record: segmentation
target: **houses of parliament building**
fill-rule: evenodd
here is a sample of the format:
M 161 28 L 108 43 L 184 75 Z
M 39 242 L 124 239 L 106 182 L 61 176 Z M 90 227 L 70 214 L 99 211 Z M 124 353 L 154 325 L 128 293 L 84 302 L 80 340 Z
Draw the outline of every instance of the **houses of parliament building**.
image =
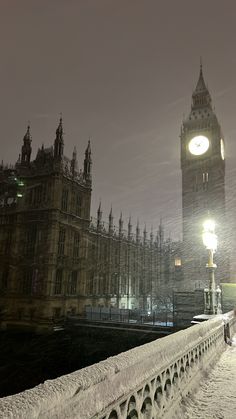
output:
M 41 147 L 38 151 L 35 160 L 31 160 L 32 142 L 29 126 L 24 137 L 20 156 L 14 167 L 0 166 L 0 308 L 2 328 L 17 324 L 45 327 L 52 321 L 70 314 L 81 314 L 88 307 L 109 307 L 151 310 L 156 308 L 158 298 L 177 289 L 188 290 L 205 287 L 208 281 L 206 273 L 207 252 L 201 241 L 202 223 L 209 215 L 216 220 L 220 244 L 217 253 L 217 284 L 229 280 L 229 267 L 225 240 L 227 223 L 225 211 L 225 168 L 224 137 L 213 107 L 211 97 L 203 77 L 202 66 L 200 66 L 200 73 L 192 98 L 190 113 L 181 125 L 180 149 L 182 176 L 182 207 L 183 243 L 177 243 L 165 238 L 162 224 L 156 232 L 147 233 L 146 228 L 141 233 L 139 225 L 132 226 L 131 218 L 125 227 L 121 216 L 116 227 L 111 209 L 107 222 L 103 218 L 100 203 L 95 220 L 91 216 L 90 211 L 92 187 L 92 163 L 90 142 L 86 147 L 83 168 L 79 170 L 75 148 L 71 160 L 64 155 L 64 140 L 62 118 L 57 128 L 54 144 L 49 148 Z
M 48 148 L 42 147 L 38 150 L 35 160 L 31 160 L 32 140 L 29 125 L 23 140 L 20 157 L 14 167 L 0 166 L 0 303 L 2 328 L 17 324 L 46 327 L 49 322 L 70 314 L 80 314 L 89 306 L 98 307 L 141 308 L 152 311 L 159 295 L 164 292 L 171 292 L 175 282 L 181 275 L 181 264 L 177 244 L 165 239 L 162 224 L 156 234 L 152 232 L 148 235 L 146 228 L 141 234 L 138 222 L 133 230 L 131 220 L 125 230 L 121 213 L 117 226 L 115 226 L 111 209 L 107 222 L 103 221 L 101 203 L 98 209 L 96 218 L 92 218 L 90 214 L 92 175 L 91 169 L 92 163 L 90 141 L 86 149 L 83 168 L 79 170 L 75 148 L 71 160 L 64 155 L 63 124 L 60 118 L 53 147 Z

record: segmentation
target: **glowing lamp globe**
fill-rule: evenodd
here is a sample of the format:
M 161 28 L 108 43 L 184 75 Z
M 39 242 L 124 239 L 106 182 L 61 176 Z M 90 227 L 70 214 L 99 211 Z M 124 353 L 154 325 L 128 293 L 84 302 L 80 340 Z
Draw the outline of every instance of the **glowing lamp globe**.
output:
M 207 249 L 214 251 L 217 249 L 217 237 L 215 233 L 215 223 L 214 221 L 209 219 L 210 220 L 206 220 L 203 225 L 203 233 L 202 235 L 203 243 Z
M 203 224 L 203 227 L 204 231 L 208 231 L 213 232 L 215 231 L 215 221 L 211 219 L 207 219 Z

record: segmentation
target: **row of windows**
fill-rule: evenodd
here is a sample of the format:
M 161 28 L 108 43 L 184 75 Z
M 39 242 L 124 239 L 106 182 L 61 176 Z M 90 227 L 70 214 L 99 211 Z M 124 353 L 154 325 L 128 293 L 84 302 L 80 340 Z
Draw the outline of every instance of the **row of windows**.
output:
M 0 225 L 9 224 L 11 225 L 15 223 L 17 219 L 16 215 L 5 215 L 5 214 L 0 216 Z
M 128 295 L 126 294 L 135 295 L 136 291 L 137 282 L 135 277 L 133 275 L 130 279 L 130 282 L 128 283 L 126 275 L 119 275 L 116 273 L 111 274 L 110 280 L 108 276 L 109 275 L 97 276 L 93 273 L 90 278 L 87 282 L 86 288 L 86 292 L 88 295 L 95 294 L 103 295 L 107 293 L 113 295 L 121 294 Z
M 116 269 L 120 267 L 124 268 L 127 270 L 139 270 L 142 266 L 147 267 L 159 262 L 160 254 L 158 253 L 153 254 L 148 252 L 144 254 L 140 252 L 136 254 L 131 251 L 126 251 L 128 250 L 123 247 L 122 246 L 119 252 L 111 248 L 107 250 L 106 257 L 103 252 L 95 251 L 97 246 L 93 245 L 93 250 L 89 254 L 89 262 L 91 266 L 98 265 L 101 269 L 108 270 L 111 265 Z
M 43 183 L 30 188 L 27 194 L 26 200 L 29 205 L 33 207 L 37 207 L 41 204 L 48 202 L 51 198 L 51 183 Z M 81 194 L 73 194 L 72 199 L 72 212 L 78 216 L 82 216 L 82 198 Z M 65 188 L 62 190 L 61 203 L 61 210 L 67 212 L 69 205 L 69 190 Z
M 43 183 L 38 185 L 37 185 L 29 189 L 26 200 L 29 205 L 35 207 L 39 206 L 39 205 L 47 202 L 51 197 L 51 183 Z
M 200 95 L 196 95 L 198 96 L 195 96 L 193 101 L 194 105 L 205 105 L 207 102 L 205 96 Z
M 72 272 L 69 276 L 66 286 L 66 294 L 73 295 L 75 295 L 77 292 L 77 287 L 78 271 L 72 271 Z M 55 284 L 54 282 L 53 294 L 56 295 L 61 295 L 63 291 L 62 287 L 63 283 L 63 269 L 59 269 L 56 271 Z
M 127 247 L 123 246 L 119 247 L 112 247 L 114 246 L 109 247 L 107 244 L 103 244 L 97 245 L 94 243 L 90 245 L 90 256 L 93 260 L 97 257 L 98 259 L 103 260 L 101 259 L 107 260 L 111 257 L 115 260 L 115 264 L 119 265 L 120 263 L 125 264 L 127 265 L 132 263 L 136 264 L 137 260 L 141 261 L 141 258 L 145 258 L 145 250 L 140 252 L 136 252 Z M 148 252 L 146 257 L 151 256 L 151 252 Z
M 201 187 L 203 190 L 207 190 L 208 188 L 209 177 L 209 173 L 208 172 L 204 172 L 200 175 L 201 174 L 196 174 L 195 177 L 193 188 L 193 190 L 197 192 Z
M 33 270 L 29 270 L 24 272 L 22 278 L 19 283 L 19 292 L 26 295 L 39 294 L 42 292 L 42 282 L 39 278 L 38 272 L 38 268 Z
M 36 269 L 34 270 L 29 270 L 24 272 L 23 276 L 19 282 L 19 292 L 25 295 L 31 295 L 40 294 L 42 291 L 42 280 L 39 280 L 38 270 Z M 73 271 L 69 276 L 66 287 L 66 293 L 70 295 L 75 295 L 77 292 L 77 285 L 78 271 Z M 63 274 L 63 270 L 59 268 L 56 272 L 56 275 L 53 290 L 54 295 L 62 295 Z M 8 284 L 9 278 L 8 271 L 4 271 L 1 276 L 0 281 L 0 290 L 4 291 L 8 289 Z
M 58 249 L 58 256 L 64 256 L 65 252 L 66 233 L 66 230 L 63 228 L 59 230 Z M 78 258 L 79 257 L 80 245 L 80 237 L 79 233 L 75 232 L 74 234 L 73 251 L 73 256 L 74 258 Z
M 40 242 L 41 238 L 41 234 L 42 232 L 38 230 L 36 225 L 31 225 L 26 231 L 24 239 L 24 244 L 22 248 L 22 245 L 20 251 L 25 253 L 23 254 L 31 255 L 31 256 L 35 254 L 35 250 L 36 244 Z M 6 230 L 5 233 L 3 243 L 4 241 L 4 245 L 3 249 L 5 254 L 9 254 L 11 250 L 14 243 L 14 239 L 12 230 Z
M 23 249 L 21 249 L 25 254 L 33 256 L 35 254 L 36 244 L 41 241 L 41 236 L 42 232 L 38 230 L 37 225 L 32 225 L 26 230 L 25 237 Z M 65 253 L 66 233 L 66 229 L 59 229 L 58 246 L 58 251 L 57 249 L 58 256 L 63 256 Z M 13 243 L 12 230 L 7 230 L 3 238 L 4 247 L 2 249 L 5 254 L 9 254 Z M 73 257 L 78 259 L 80 250 L 80 234 L 76 232 L 74 233 L 73 250 Z
M 83 215 L 82 212 L 82 198 L 81 194 L 74 194 L 72 198 L 72 212 L 76 215 L 81 217 Z M 64 188 L 62 191 L 61 204 L 61 209 L 66 212 L 68 211 L 69 195 L 69 190 Z

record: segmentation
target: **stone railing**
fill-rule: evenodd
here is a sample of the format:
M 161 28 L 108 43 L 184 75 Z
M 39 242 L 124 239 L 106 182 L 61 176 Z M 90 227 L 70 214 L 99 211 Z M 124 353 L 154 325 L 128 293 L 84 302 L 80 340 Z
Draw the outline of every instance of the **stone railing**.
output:
M 226 347 L 224 328 L 227 322 L 232 335 L 236 329 L 236 319 L 232 312 L 224 316 L 228 320 L 223 323 L 222 316 L 218 316 L 213 319 L 155 341 L 133 349 L 86 368 L 53 380 L 48 380 L 34 388 L 12 396 L 5 397 L 0 400 L 0 418 L 8 419 L 59 418 L 98 419 L 173 418 L 178 410 L 180 402 L 187 395 L 198 385 L 203 373 L 209 369 Z

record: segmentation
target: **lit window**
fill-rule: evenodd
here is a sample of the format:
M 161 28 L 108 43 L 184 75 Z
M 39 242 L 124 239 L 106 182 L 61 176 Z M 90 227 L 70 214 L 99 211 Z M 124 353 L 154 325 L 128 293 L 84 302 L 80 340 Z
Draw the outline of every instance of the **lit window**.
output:
M 209 174 L 210 173 L 206 172 L 202 174 L 203 179 L 203 183 L 204 183 L 208 182 L 209 178 Z
M 181 264 L 181 259 L 177 257 L 175 259 L 175 266 L 181 266 L 182 262 Z

